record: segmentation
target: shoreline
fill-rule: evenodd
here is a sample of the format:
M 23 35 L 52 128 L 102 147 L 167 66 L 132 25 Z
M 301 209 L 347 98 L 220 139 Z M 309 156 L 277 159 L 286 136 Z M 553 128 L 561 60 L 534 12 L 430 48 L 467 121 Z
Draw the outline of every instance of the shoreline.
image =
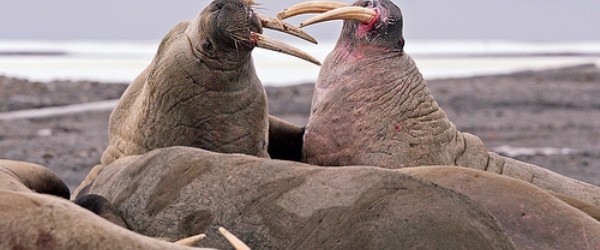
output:
M 494 74 L 504 74 L 527 69 L 544 69 L 589 63 L 600 65 L 600 41 L 553 41 L 467 40 L 411 40 L 407 43 L 406 52 L 414 59 L 427 80 L 489 75 Z M 131 81 L 148 65 L 154 56 L 160 41 L 132 40 L 109 40 L 105 41 L 85 40 L 38 41 L 34 40 L 0 40 L 0 74 L 21 77 L 36 81 L 49 81 L 71 79 L 86 81 L 99 79 L 107 83 Z M 290 86 L 302 82 L 314 81 L 318 75 L 319 67 L 279 53 L 258 49 L 253 52 L 254 63 L 258 75 L 266 86 Z M 336 44 L 336 40 L 322 39 L 318 46 L 295 39 L 283 40 L 323 61 Z
M 600 69 L 592 64 L 538 71 L 525 71 L 509 74 L 428 80 L 428 85 L 439 105 L 460 130 L 479 136 L 490 150 L 527 162 L 542 166 L 570 177 L 600 186 L 600 103 Z M 107 144 L 107 127 L 110 107 L 99 110 L 91 109 L 67 112 L 60 115 L 51 115 L 14 119 L 0 119 L 0 158 L 27 161 L 47 166 L 59 175 L 73 190 L 87 174 L 90 168 L 99 163 L 100 156 Z M 7 112 L 23 111 L 42 108 L 54 109 L 71 105 L 79 106 L 97 102 L 105 102 L 118 98 L 128 85 L 122 84 L 109 84 L 87 81 L 68 81 L 32 82 L 22 79 L 0 76 L 0 117 Z M 280 87 L 266 86 L 270 113 L 300 125 L 304 125 L 310 111 L 310 103 L 313 87 L 312 82 L 290 86 Z

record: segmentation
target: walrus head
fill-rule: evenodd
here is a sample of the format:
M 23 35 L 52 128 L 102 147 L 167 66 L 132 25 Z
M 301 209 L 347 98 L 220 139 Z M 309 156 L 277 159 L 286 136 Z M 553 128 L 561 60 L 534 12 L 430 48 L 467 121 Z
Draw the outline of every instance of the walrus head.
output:
M 403 51 L 404 46 L 403 29 L 403 18 L 400 8 L 388 0 L 361 0 L 356 2 L 351 6 L 343 3 L 326 1 L 304 2 L 287 8 L 278 14 L 278 18 L 283 19 L 291 17 L 296 15 L 308 13 L 323 13 L 301 22 L 300 27 L 305 27 L 319 22 L 335 20 L 345 20 L 338 43 L 347 43 L 348 47 L 362 46 L 361 45 L 387 49 L 395 51 Z
M 278 26 L 272 25 L 274 20 L 254 12 L 252 8 L 254 4 L 251 0 L 217 0 L 210 3 L 188 27 L 185 32 L 191 45 L 194 55 L 200 59 L 212 69 L 227 69 L 236 68 L 247 61 L 253 48 L 260 47 L 292 55 L 314 63 L 319 64 L 317 60 L 305 53 L 288 45 L 270 39 L 262 35 L 263 27 L 275 29 L 296 35 L 314 42 L 314 39 L 289 25 L 279 22 Z

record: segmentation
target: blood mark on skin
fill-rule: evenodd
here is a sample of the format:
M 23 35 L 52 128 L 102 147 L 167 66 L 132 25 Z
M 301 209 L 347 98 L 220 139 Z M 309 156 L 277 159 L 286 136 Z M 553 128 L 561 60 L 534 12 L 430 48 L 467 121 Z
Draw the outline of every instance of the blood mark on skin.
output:
M 376 14 L 369 23 L 361 23 L 358 28 L 356 32 L 357 32 L 357 36 L 361 37 L 366 35 L 380 19 L 380 13 L 379 11 L 375 9 L 376 13 Z

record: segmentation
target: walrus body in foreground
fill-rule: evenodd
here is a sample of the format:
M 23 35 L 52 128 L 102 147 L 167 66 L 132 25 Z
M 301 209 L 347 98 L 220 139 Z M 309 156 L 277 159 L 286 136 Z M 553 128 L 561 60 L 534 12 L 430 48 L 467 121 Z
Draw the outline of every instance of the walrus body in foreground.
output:
M 320 72 L 313 97 L 311 112 L 304 136 L 303 157 L 305 162 L 322 166 L 372 165 L 388 168 L 397 168 L 428 165 L 457 165 L 492 172 L 526 181 L 545 189 L 595 205 L 600 207 L 600 188 L 558 174 L 540 167 L 500 156 L 487 150 L 482 141 L 476 136 L 460 132 L 436 103 L 415 63 L 404 51 L 404 39 L 402 33 L 402 16 L 399 8 L 389 0 L 358 1 L 353 8 L 363 7 L 362 21 L 346 20 L 335 49 L 326 57 Z M 310 20 L 331 20 L 317 17 Z
M 53 173 L 44 167 L 36 164 L 9 160 L 0 160 L 0 232 L 0 249 L 193 249 L 140 235 L 125 229 L 107 221 L 67 200 L 69 193 L 67 186 Z
M 124 217 L 131 229 L 146 235 L 179 238 L 200 232 L 211 232 L 218 225 L 226 226 L 253 248 L 354 249 L 399 249 L 419 247 L 430 249 L 443 248 L 506 248 L 509 241 L 519 249 L 563 249 L 569 246 L 594 249 L 600 246 L 600 222 L 529 183 L 496 174 L 458 167 L 446 166 L 408 168 L 392 170 L 375 167 L 351 167 L 327 168 L 286 161 L 270 160 L 241 155 L 227 155 L 186 147 L 171 147 L 153 151 L 143 155 L 123 158 L 101 169 L 93 182 L 78 195 L 99 194 L 110 200 Z M 216 238 L 209 236 L 205 244 L 220 247 L 226 243 Z
M 452 191 L 392 170 L 364 167 L 324 168 L 286 161 L 271 160 L 236 154 L 221 154 L 188 147 L 170 147 L 152 151 L 143 155 L 125 157 L 101 168 L 96 177 L 81 195 L 98 193 L 111 201 L 123 216 L 132 230 L 147 235 L 175 239 L 206 231 L 208 238 L 200 243 L 213 247 L 226 247 L 228 243 L 210 234 L 219 225 L 226 227 L 251 247 L 257 249 L 394 249 L 420 248 L 431 249 L 445 248 L 454 249 L 459 248 L 512 249 L 513 245 L 495 219 L 482 207 L 465 196 Z

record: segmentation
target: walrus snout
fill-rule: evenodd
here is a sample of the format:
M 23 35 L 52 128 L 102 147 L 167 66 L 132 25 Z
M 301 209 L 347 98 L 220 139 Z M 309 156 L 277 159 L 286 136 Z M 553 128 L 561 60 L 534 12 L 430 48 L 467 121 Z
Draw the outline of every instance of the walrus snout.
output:
M 213 33 L 214 31 L 213 39 L 222 47 L 221 50 L 250 51 L 254 48 L 249 36 L 253 33 L 262 33 L 263 31 L 260 21 L 250 6 L 246 2 L 238 0 L 226 0 L 224 1 L 215 1 L 213 6 L 211 9 L 215 17 L 212 23 L 214 26 Z

